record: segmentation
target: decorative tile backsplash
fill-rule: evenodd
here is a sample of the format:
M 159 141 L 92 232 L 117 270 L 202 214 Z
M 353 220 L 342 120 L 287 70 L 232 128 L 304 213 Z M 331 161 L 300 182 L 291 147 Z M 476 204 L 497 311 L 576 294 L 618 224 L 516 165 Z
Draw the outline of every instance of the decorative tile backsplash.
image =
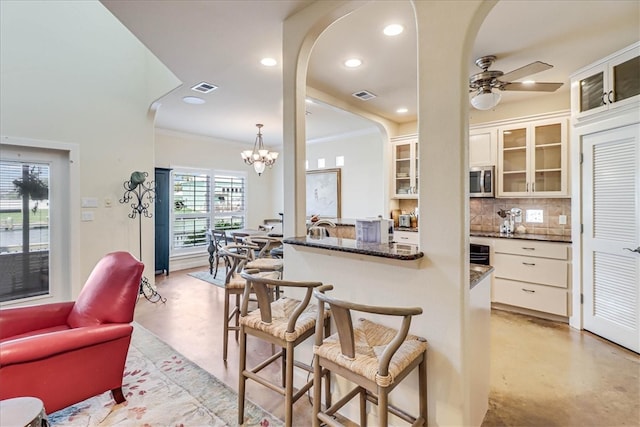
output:
M 562 236 L 571 236 L 571 199 L 565 198 L 532 198 L 510 199 L 478 198 L 470 198 L 470 231 L 499 232 L 503 220 L 497 213 L 500 209 L 509 210 L 514 207 L 522 209 L 522 225 L 527 228 L 527 233 Z M 526 222 L 526 210 L 537 209 L 542 211 L 543 217 L 541 223 L 534 223 Z M 560 215 L 566 216 L 566 224 L 560 224 Z

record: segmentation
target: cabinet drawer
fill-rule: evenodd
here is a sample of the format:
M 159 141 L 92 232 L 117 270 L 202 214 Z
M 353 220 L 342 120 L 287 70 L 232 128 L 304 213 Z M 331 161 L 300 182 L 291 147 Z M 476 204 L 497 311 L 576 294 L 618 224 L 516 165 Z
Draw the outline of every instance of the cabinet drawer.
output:
M 564 316 L 568 316 L 568 295 L 566 290 L 559 288 L 550 287 L 497 278 L 495 277 L 493 291 L 493 302 L 501 303 Z
M 418 232 L 406 231 L 394 231 L 394 241 L 397 243 L 411 244 L 415 245 L 419 245 L 419 237 Z
M 567 260 L 569 257 L 569 245 L 562 243 L 554 243 L 537 241 L 514 239 L 495 239 L 494 244 L 494 249 L 496 253 L 505 253 L 519 255 Z
M 516 255 L 512 255 L 497 253 L 494 258 L 495 276 L 502 278 L 563 288 L 568 288 L 569 264 L 565 261 L 543 258 L 539 258 Z

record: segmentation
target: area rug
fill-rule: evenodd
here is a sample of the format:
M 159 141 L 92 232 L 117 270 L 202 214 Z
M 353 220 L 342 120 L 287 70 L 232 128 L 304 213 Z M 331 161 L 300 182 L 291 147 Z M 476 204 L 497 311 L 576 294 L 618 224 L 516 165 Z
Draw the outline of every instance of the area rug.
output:
M 124 375 L 123 390 L 127 401 L 121 404 L 115 404 L 109 391 L 49 415 L 50 425 L 55 426 L 208 426 L 216 427 L 237 425 L 237 394 L 229 387 L 184 357 L 143 327 L 134 322 L 134 332 L 127 359 Z M 258 406 L 248 401 L 246 405 L 245 425 L 266 427 L 281 426 L 282 422 Z
M 212 274 L 207 271 L 200 271 L 188 273 L 188 275 L 207 282 L 216 286 L 224 288 L 224 271 L 220 272 L 219 270 L 217 278 L 214 278 Z

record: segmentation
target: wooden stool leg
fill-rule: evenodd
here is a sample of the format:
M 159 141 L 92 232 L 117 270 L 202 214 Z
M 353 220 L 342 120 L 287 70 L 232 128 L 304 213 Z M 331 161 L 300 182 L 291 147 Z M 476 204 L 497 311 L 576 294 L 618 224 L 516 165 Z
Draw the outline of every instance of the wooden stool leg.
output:
M 235 314 L 234 319 L 235 319 L 234 323 L 235 327 L 235 337 L 236 341 L 238 341 L 239 335 L 239 327 L 240 307 L 240 293 L 236 294 L 235 303 Z
M 419 402 L 420 414 L 424 419 L 424 426 L 428 425 L 428 412 L 427 389 L 427 365 L 426 360 L 427 356 L 425 351 L 422 360 L 419 365 Z
M 320 422 L 317 416 L 320 411 L 321 407 L 321 393 L 322 383 L 321 385 L 322 377 L 322 367 L 320 366 L 319 357 L 316 355 L 313 360 L 314 375 L 313 394 L 313 402 L 312 423 L 313 427 L 320 427 Z M 331 406 L 325 400 L 327 407 Z M 325 385 L 325 389 L 327 389 L 326 384 Z
M 332 402 L 331 395 L 331 374 L 329 370 L 326 370 L 325 381 L 325 407 L 328 408 L 330 407 Z M 330 326 L 330 318 L 326 318 L 324 324 L 324 337 L 326 338 L 331 335 Z
M 367 406 L 367 401 L 366 397 L 367 393 L 366 389 L 362 388 L 359 394 L 360 406 L 360 426 L 362 427 L 366 427 L 367 425 L 367 414 L 366 410 Z
M 293 370 L 294 366 L 293 347 L 293 342 L 287 342 L 286 351 L 286 367 L 285 390 L 285 427 L 292 427 L 292 422 L 293 394 Z
M 225 289 L 224 304 L 224 313 L 223 336 L 223 360 L 226 361 L 227 359 L 228 343 L 229 321 L 229 299 L 230 297 L 229 290 Z
M 246 334 L 244 331 L 244 327 L 241 327 L 240 336 L 240 346 L 239 369 L 239 376 L 238 399 L 238 424 L 243 426 L 244 418 L 244 410 L 245 396 L 246 378 L 244 372 L 246 368 Z
M 288 356 L 287 352 L 287 348 L 282 348 L 281 370 L 281 385 L 282 387 L 286 387 L 286 378 L 287 372 L 286 370 L 288 365 L 287 362 Z
M 388 392 L 387 388 L 378 386 L 378 401 L 379 423 L 380 427 L 388 427 Z
M 219 256 L 216 251 L 216 255 L 214 257 L 215 268 L 215 272 L 213 273 L 213 277 L 216 278 L 218 270 L 219 258 Z M 211 273 L 211 268 L 210 270 L 210 275 Z

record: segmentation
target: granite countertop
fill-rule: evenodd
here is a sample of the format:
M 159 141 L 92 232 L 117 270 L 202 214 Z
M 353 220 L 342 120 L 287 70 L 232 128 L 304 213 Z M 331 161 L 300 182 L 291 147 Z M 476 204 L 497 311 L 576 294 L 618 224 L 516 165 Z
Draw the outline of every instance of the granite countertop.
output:
M 424 257 L 424 253 L 419 251 L 417 246 L 397 243 L 385 243 L 381 244 L 375 243 L 366 243 L 351 239 L 329 237 L 321 238 L 314 238 L 307 236 L 301 237 L 291 237 L 283 239 L 283 243 L 287 244 L 310 247 L 357 254 L 408 261 L 412 260 L 416 260 Z
M 470 236 L 477 237 L 502 238 L 510 239 L 533 240 L 553 242 L 571 243 L 572 241 L 570 236 L 563 236 L 549 235 L 526 233 L 522 234 L 518 233 L 511 234 L 507 234 L 496 232 L 470 231 Z
M 470 266 L 470 289 L 473 289 L 477 284 L 494 270 L 494 267 L 485 265 L 475 264 L 471 263 Z

